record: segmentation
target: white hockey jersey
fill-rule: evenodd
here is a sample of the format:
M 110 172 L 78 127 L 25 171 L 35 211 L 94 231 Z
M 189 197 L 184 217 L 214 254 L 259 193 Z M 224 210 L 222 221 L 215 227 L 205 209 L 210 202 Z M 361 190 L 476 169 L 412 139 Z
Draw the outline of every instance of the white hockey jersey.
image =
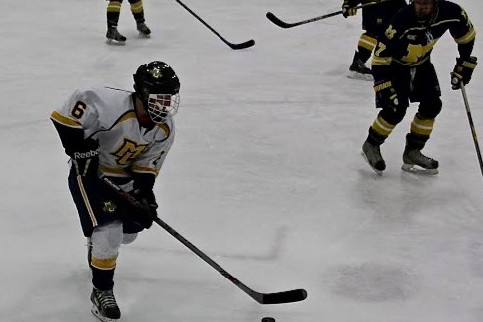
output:
M 140 126 L 135 113 L 132 92 L 103 87 L 105 88 L 92 88 L 75 91 L 60 109 L 54 110 L 50 116 L 53 121 L 69 127 L 83 129 L 85 138 L 91 138 L 98 140 L 100 148 L 99 161 L 99 171 L 101 176 L 130 177 L 132 173 L 150 173 L 157 176 L 174 139 L 174 123 L 172 119 L 164 124 L 157 124 L 153 129 L 149 130 Z

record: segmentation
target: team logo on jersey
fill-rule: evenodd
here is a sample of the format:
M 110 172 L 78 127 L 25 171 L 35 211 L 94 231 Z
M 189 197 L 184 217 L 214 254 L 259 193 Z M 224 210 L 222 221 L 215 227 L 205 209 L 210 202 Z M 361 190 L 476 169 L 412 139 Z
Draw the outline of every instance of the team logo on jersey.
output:
M 123 143 L 119 149 L 115 153 L 111 153 L 116 157 L 116 162 L 120 165 L 124 166 L 130 164 L 134 160 L 146 149 L 148 145 L 143 145 L 131 140 L 125 138 Z
M 116 206 L 114 202 L 110 200 L 109 201 L 105 201 L 102 210 L 106 213 L 111 213 L 115 212 L 116 208 Z
M 393 29 L 393 26 L 392 25 L 388 25 L 390 26 L 386 29 L 385 34 L 388 39 L 392 39 L 396 33 L 397 31 Z

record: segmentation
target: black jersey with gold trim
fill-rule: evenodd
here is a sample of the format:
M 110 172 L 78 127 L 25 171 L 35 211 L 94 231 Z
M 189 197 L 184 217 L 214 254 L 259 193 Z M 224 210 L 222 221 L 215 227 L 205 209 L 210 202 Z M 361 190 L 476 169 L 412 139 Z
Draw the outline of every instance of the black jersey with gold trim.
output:
M 376 35 L 380 32 L 384 32 L 384 29 L 392 18 L 399 10 L 407 5 L 406 0 L 391 0 L 382 2 L 375 5 L 371 5 L 363 8 L 362 11 L 362 25 L 363 29 Z M 365 4 L 374 2 L 374 0 L 363 0 L 358 3 Z
M 432 19 L 428 22 L 422 22 L 417 19 L 414 12 L 414 8 L 411 4 L 404 8 L 395 15 L 390 24 L 380 38 L 373 57 L 372 66 L 375 81 L 386 79 L 391 70 L 387 67 L 393 64 L 397 64 L 411 66 L 417 66 L 429 60 L 433 47 L 443 34 L 448 30 L 457 44 L 460 57 L 466 57 L 470 55 L 473 48 L 476 32 L 468 16 L 463 8 L 453 2 L 440 0 Z

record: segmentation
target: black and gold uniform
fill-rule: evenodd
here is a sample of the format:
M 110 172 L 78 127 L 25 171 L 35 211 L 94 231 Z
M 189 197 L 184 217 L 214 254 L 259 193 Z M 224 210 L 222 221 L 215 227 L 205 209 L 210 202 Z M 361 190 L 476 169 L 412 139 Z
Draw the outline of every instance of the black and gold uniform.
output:
M 436 0 L 414 0 L 396 15 L 379 40 L 372 62 L 372 70 L 375 82 L 376 106 L 381 109 L 376 119 L 370 128 L 368 137 L 363 147 L 363 151 L 370 165 L 377 170 L 381 171 L 385 169 L 385 164 L 379 152 L 379 147 L 391 133 L 395 126 L 402 121 L 410 102 L 419 102 L 419 107 L 411 125 L 410 131 L 407 135 L 406 148 L 403 158 L 404 163 L 412 163 L 407 154 L 407 150 L 421 150 L 429 138 L 432 131 L 434 122 L 442 107 L 440 86 L 434 67 L 430 59 L 434 45 L 448 29 L 458 46 L 459 57 L 452 75 L 454 83 L 468 83 L 476 63 L 476 58 L 471 56 L 475 39 L 475 31 L 472 24 L 465 11 L 458 5 L 450 1 Z M 427 168 L 437 169 L 438 165 L 437 161 L 428 158 L 423 162 L 412 162 L 418 165 Z M 454 84 L 453 89 L 459 88 L 459 84 Z M 423 12 L 431 7 L 433 11 Z M 375 156 L 370 152 L 377 152 Z
M 377 43 L 377 38 L 379 34 L 382 34 L 388 25 L 391 19 L 399 10 L 407 5 L 406 0 L 388 0 L 378 4 L 366 6 L 367 7 L 362 8 L 362 28 L 364 31 L 360 37 L 350 70 L 364 74 L 370 74 L 370 70 L 365 65 L 371 56 L 371 54 Z M 374 0 L 344 0 L 343 11 L 345 6 L 348 8 L 353 8 L 360 4 L 364 4 L 374 2 Z M 346 10 L 344 16 L 355 15 L 355 10 L 350 11 Z
M 107 7 L 107 30 L 106 37 L 109 42 L 123 43 L 126 41 L 126 37 L 125 37 L 118 32 L 117 27 L 120 15 L 123 0 L 109 0 Z M 142 0 L 129 0 L 131 12 L 136 22 L 137 29 L 142 36 L 146 37 L 150 37 L 151 30 L 146 26 L 145 22 L 144 9 Z

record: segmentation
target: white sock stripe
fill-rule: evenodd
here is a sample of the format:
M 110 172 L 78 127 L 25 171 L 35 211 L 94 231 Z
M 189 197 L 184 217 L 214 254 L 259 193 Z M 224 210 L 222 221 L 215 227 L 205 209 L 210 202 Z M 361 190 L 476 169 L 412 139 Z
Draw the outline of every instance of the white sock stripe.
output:
M 433 128 L 432 124 L 431 126 L 429 126 L 423 125 L 419 123 L 417 123 L 413 121 L 411 124 L 413 126 L 420 129 L 427 130 L 432 130 Z
M 395 128 L 393 127 L 387 127 L 382 124 L 379 120 L 379 119 L 378 117 L 375 121 L 375 122 L 377 125 L 379 127 L 384 130 L 388 132 L 390 132 Z

